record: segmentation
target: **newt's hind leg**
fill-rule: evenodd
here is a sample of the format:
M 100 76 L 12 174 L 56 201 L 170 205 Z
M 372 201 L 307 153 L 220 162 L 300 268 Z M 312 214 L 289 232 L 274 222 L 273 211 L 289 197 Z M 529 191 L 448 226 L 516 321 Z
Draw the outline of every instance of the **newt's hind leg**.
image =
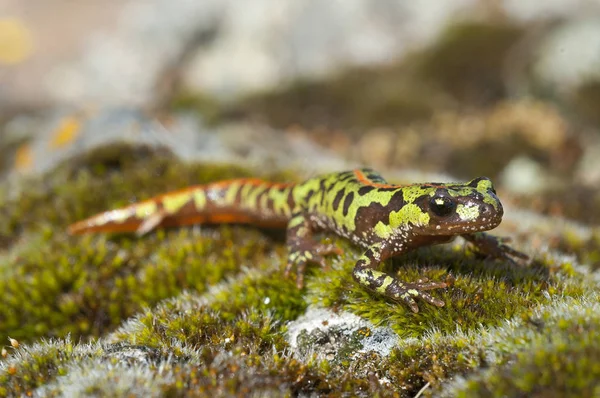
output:
M 306 215 L 300 212 L 293 214 L 288 224 L 287 235 L 288 260 L 285 270 L 285 276 L 288 277 L 295 265 L 298 278 L 296 279 L 298 288 L 302 288 L 304 283 L 304 272 L 308 263 L 317 263 L 322 267 L 326 267 L 325 258 L 324 256 L 332 254 L 342 255 L 342 250 L 330 244 L 323 244 L 315 242 L 313 238 L 314 228 Z

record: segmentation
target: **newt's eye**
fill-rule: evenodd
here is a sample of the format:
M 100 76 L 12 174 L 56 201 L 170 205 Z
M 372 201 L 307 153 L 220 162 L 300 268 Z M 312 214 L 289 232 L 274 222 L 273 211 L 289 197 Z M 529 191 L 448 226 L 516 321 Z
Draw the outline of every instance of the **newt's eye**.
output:
M 431 199 L 430 203 L 430 207 L 433 213 L 438 216 L 442 217 L 447 216 L 453 213 L 456 207 L 456 202 L 452 198 L 445 196 L 436 196 Z

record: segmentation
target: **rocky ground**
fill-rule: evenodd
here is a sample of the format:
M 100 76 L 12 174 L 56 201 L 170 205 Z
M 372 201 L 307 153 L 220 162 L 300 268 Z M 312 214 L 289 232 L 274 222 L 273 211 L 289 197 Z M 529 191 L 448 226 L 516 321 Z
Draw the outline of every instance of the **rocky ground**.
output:
M 6 339 L 0 360 L 0 396 L 279 396 L 283 395 L 444 396 L 592 396 L 600 393 L 600 296 L 600 200 L 599 59 L 595 51 L 600 23 L 593 1 L 565 2 L 458 2 L 433 14 L 430 3 L 353 1 L 339 7 L 311 3 L 255 1 L 244 11 L 227 1 L 202 2 L 130 1 L 99 8 L 90 5 L 72 9 L 55 0 L 56 19 L 43 18 L 41 4 L 4 1 L 0 29 L 0 339 Z M 532 261 L 522 266 L 478 257 L 464 241 L 420 250 L 386 263 L 385 270 L 403 279 L 454 280 L 451 287 L 435 292 L 447 305 L 441 309 L 422 304 L 419 314 L 362 290 L 352 279 L 350 271 L 362 252 L 336 236 L 321 236 L 344 249 L 344 255 L 328 259 L 329 269 L 310 268 L 304 290 L 282 276 L 286 255 L 282 232 L 239 226 L 197 227 L 161 230 L 143 237 L 124 235 L 68 236 L 66 226 L 89 215 L 190 185 L 234 177 L 257 176 L 278 181 L 291 181 L 359 165 L 376 167 L 392 182 L 467 180 L 485 174 L 495 182 L 507 214 L 495 234 L 512 237 L 512 246 L 530 255 Z

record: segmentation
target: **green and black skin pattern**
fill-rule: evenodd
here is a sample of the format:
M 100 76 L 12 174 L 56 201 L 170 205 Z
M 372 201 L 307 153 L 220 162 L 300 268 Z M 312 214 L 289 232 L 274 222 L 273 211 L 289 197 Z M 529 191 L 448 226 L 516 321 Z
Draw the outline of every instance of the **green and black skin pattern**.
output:
M 316 242 L 313 237 L 316 232 L 329 231 L 348 239 L 366 250 L 353 269 L 353 277 L 363 287 L 394 301 L 406 303 L 412 311 L 418 312 L 417 298 L 441 308 L 445 304 L 427 291 L 446 287 L 447 283 L 424 280 L 405 282 L 378 270 L 380 263 L 393 256 L 397 256 L 419 247 L 448 242 L 459 235 L 476 246 L 482 253 L 512 262 L 516 259 L 527 259 L 527 256 L 505 245 L 503 240 L 481 232 L 495 228 L 501 223 L 503 209 L 490 180 L 484 176 L 465 183 L 430 183 L 406 185 L 390 185 L 375 171 L 366 168 L 320 176 L 298 184 L 273 183 L 256 179 L 237 179 L 196 186 L 169 193 L 119 209 L 107 211 L 71 225 L 68 231 L 73 234 L 92 232 L 136 232 L 141 235 L 159 227 L 215 223 L 244 223 L 262 226 L 287 228 L 288 261 L 285 271 L 286 277 L 296 267 L 298 288 L 302 288 L 305 269 L 308 263 L 315 263 L 325 266 L 325 255 L 342 253 L 337 247 Z

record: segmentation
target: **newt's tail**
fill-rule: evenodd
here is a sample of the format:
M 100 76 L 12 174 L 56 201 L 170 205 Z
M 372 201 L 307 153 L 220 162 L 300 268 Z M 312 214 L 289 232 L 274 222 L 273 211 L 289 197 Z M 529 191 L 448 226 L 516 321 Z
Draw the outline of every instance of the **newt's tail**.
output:
M 78 234 L 90 232 L 134 232 L 144 234 L 158 227 L 168 227 L 195 224 L 222 223 L 246 223 L 259 226 L 281 228 L 286 226 L 294 206 L 294 201 L 292 192 L 293 184 L 283 184 L 267 182 L 257 179 L 236 179 L 191 187 L 159 196 L 121 208 L 104 212 L 70 225 L 67 231 L 71 234 Z

